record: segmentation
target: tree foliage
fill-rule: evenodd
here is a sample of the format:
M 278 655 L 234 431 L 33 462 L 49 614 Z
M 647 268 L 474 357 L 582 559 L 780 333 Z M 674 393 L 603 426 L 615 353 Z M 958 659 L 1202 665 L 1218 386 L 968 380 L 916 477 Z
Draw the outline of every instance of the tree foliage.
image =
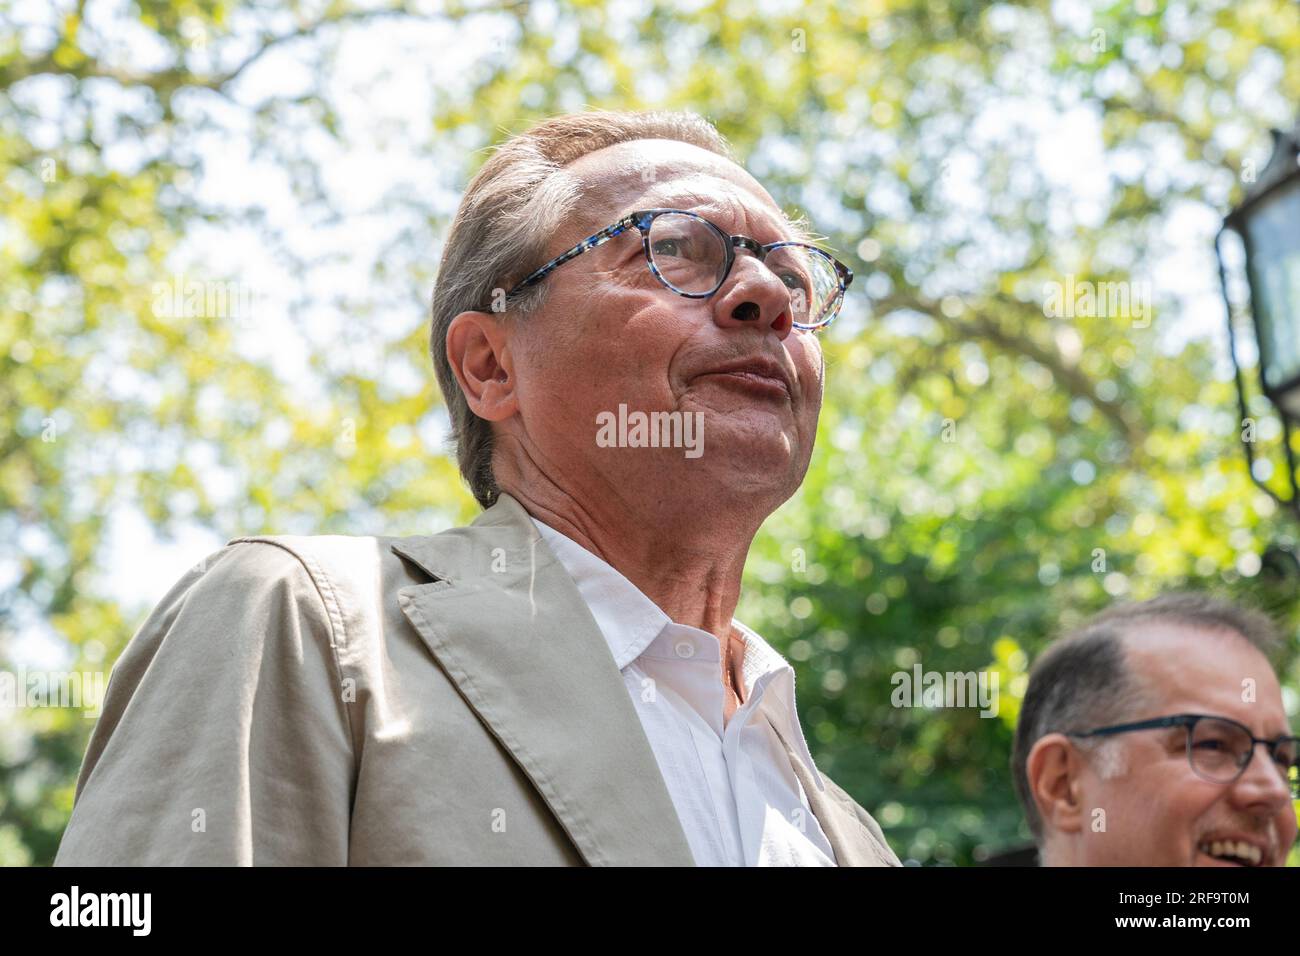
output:
M 828 383 L 817 453 L 803 490 L 766 525 L 752 555 L 741 614 L 795 661 L 805 728 L 820 763 L 881 820 L 899 855 L 926 863 L 970 863 L 1026 838 L 1006 765 L 1027 664 L 1054 634 L 1114 599 L 1182 587 L 1222 588 L 1274 611 L 1289 629 L 1283 681 L 1297 700 L 1295 526 L 1246 473 L 1234 387 L 1215 334 L 1183 332 L 1198 310 L 1219 308 L 1211 252 L 1216 223 L 1266 156 L 1268 127 L 1290 124 L 1300 96 L 1300 12 L 1288 0 L 1080 3 L 873 0 L 812 4 L 790 2 L 417 4 L 139 0 L 117 7 L 80 1 L 33 15 L 27 6 L 0 1 L 0 417 L 0 529 L 0 661 L 12 668 L 17 636 L 48 631 L 67 647 L 70 668 L 107 669 L 148 608 L 123 606 L 103 583 L 109 514 L 130 502 L 165 536 L 195 522 L 225 537 L 263 532 L 416 533 L 469 520 L 476 510 L 437 437 L 443 416 L 428 368 L 425 305 L 455 198 L 492 143 L 550 113 L 590 106 L 691 108 L 711 118 L 782 206 L 806 213 L 858 275 L 845 314 L 826 335 Z M 390 225 L 388 241 L 350 250 L 375 262 L 367 297 L 330 302 L 349 320 L 338 338 L 322 341 L 308 330 L 324 294 L 306 278 L 284 290 L 285 310 L 300 326 L 308 388 L 246 345 L 262 328 L 229 310 L 160 308 L 177 275 L 242 286 L 189 254 L 196 235 L 257 233 L 291 276 L 321 276 L 341 253 L 307 249 L 252 196 L 243 204 L 207 194 L 212 137 L 246 141 L 250 156 L 279 172 L 301 222 L 343 225 L 365 213 Z M 450 35 L 482 44 L 471 69 L 434 89 L 426 128 L 392 133 L 420 145 L 428 179 L 394 185 L 368 210 L 347 209 L 329 180 L 338 158 L 377 135 L 347 123 L 333 75 L 341 44 L 395 22 L 419 41 L 393 54 L 437 56 Z M 6 716 L 0 743 L 0 863 L 49 862 L 65 822 L 90 723 L 63 709 L 29 709 Z M 919 663 L 927 670 L 997 672 L 1003 691 L 998 715 L 891 707 L 891 675 Z M 1044 291 L 1064 283 L 1151 283 L 1150 307 L 1054 316 Z M 1250 396 L 1262 454 L 1277 457 L 1277 425 L 1261 396 Z

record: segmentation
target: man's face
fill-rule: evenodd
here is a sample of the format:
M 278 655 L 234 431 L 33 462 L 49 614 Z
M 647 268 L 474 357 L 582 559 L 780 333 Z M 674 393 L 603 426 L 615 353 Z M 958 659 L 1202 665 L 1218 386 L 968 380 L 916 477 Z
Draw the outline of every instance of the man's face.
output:
M 520 414 L 499 424 L 498 448 L 518 440 L 540 469 L 571 491 L 597 489 L 620 496 L 637 494 L 666 504 L 674 497 L 712 487 L 718 497 L 772 510 L 797 490 L 810 461 L 823 390 L 823 359 L 816 335 L 791 327 L 790 288 L 747 251 L 739 250 L 731 273 L 711 299 L 687 299 L 662 286 L 646 266 L 639 230 L 633 229 L 557 268 L 544 280 L 551 287 L 545 307 L 508 328 Z M 663 207 L 699 212 L 729 234 L 745 234 L 763 243 L 792 238 L 781 212 L 767 192 L 739 166 L 706 150 L 670 140 L 643 140 L 606 148 L 575 161 L 567 170 L 584 182 L 583 199 L 575 215 L 548 244 L 547 260 L 635 209 Z M 621 404 L 630 412 L 678 412 L 702 424 L 702 453 L 688 457 L 684 448 L 602 447 L 597 440 L 599 414 L 618 415 Z M 776 362 L 788 378 L 788 391 L 739 376 L 715 374 L 720 367 L 753 358 Z
M 1282 769 L 1259 744 L 1243 775 L 1229 785 L 1205 780 L 1193 771 L 1186 756 L 1186 730 L 1180 727 L 1126 733 L 1115 738 L 1123 770 L 1109 780 L 1099 775 L 1088 760 L 1079 781 L 1084 812 L 1082 831 L 1072 835 L 1075 864 L 1093 866 L 1242 866 L 1213 856 L 1214 846 L 1245 843 L 1259 851 L 1262 865 L 1282 865 L 1298 831 L 1295 809 Z M 1134 675 L 1149 691 L 1148 706 L 1131 716 L 1133 721 L 1182 713 L 1207 714 L 1232 718 L 1251 729 L 1253 736 L 1270 739 L 1290 733 L 1278 682 L 1265 657 L 1242 637 L 1228 632 L 1211 632 L 1165 623 L 1145 624 L 1141 648 L 1125 644 Z M 1105 832 L 1093 832 L 1094 810 L 1104 810 Z

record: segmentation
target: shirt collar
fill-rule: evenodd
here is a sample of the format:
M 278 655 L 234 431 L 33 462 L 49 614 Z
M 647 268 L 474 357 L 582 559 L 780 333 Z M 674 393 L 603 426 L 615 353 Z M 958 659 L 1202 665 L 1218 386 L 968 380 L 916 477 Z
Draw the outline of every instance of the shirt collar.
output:
M 539 532 L 573 580 L 610 650 L 620 672 L 633 663 L 673 620 L 613 566 L 560 532 L 530 515 Z M 745 646 L 742 673 L 746 701 L 761 678 L 767 685 L 761 705 L 775 722 L 812 775 L 819 789 L 824 790 L 824 783 L 807 747 L 795 705 L 793 667 L 757 633 L 733 617 L 732 622 L 744 638 Z

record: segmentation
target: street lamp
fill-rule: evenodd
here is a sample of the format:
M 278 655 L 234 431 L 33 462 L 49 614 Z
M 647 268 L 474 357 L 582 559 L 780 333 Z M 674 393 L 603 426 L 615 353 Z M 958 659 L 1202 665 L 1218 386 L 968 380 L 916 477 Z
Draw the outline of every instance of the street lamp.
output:
M 1280 504 L 1288 508 L 1300 519 L 1300 492 L 1290 434 L 1300 421 L 1300 122 L 1290 134 L 1273 130 L 1274 148 L 1268 164 L 1248 190 L 1240 205 L 1227 216 L 1215 242 L 1228 321 L 1229 341 L 1243 423 L 1248 417 L 1242 371 L 1238 363 L 1233 332 L 1233 314 L 1220 242 L 1227 229 L 1239 234 L 1244 246 L 1250 307 L 1259 351 L 1259 363 L 1262 391 L 1277 409 L 1283 426 L 1283 443 L 1291 492 L 1290 499 L 1283 499 L 1256 475 L 1252 436 L 1243 435 L 1243 444 L 1253 480 Z

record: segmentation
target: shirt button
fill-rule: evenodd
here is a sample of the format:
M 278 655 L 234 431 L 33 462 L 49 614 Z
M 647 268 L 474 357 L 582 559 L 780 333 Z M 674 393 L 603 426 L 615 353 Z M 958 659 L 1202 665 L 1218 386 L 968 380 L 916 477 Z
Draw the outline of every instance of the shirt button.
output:
M 675 646 L 675 651 L 678 657 L 685 659 L 693 657 L 695 653 L 695 649 L 692 643 L 688 641 L 680 641 Z

